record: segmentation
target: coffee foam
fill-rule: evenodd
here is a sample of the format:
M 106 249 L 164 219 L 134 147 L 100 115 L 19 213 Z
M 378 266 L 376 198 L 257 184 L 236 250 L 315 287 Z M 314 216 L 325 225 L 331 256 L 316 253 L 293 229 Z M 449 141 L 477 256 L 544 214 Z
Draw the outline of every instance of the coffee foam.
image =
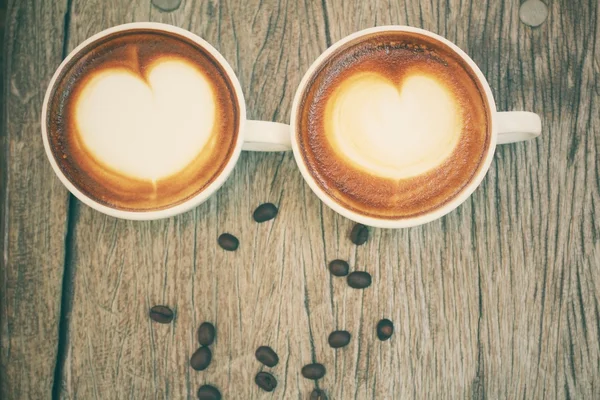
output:
M 437 167 L 454 151 L 461 133 L 462 121 L 460 106 L 448 88 L 435 77 L 420 74 L 416 72 L 404 78 L 403 82 L 394 82 L 377 73 L 371 72 L 360 72 L 348 78 L 338 86 L 327 103 L 325 122 L 325 132 L 331 146 L 338 154 L 359 169 L 377 176 L 394 179 L 404 179 L 419 175 Z
M 399 219 L 415 217 L 439 208 L 460 193 L 480 168 L 490 140 L 488 108 L 483 91 L 469 66 L 451 49 L 435 40 L 415 33 L 397 32 L 383 32 L 360 38 L 338 49 L 314 73 L 301 100 L 296 130 L 301 154 L 309 171 L 321 189 L 342 206 L 365 216 L 388 219 Z
M 76 101 L 76 123 L 81 140 L 91 154 L 100 162 L 120 173 L 144 180 L 156 181 L 174 174 L 186 167 L 202 150 L 214 132 L 216 103 L 210 83 L 199 69 L 182 59 L 159 59 L 147 67 L 146 75 L 142 77 L 124 68 L 108 69 L 94 75 L 84 88 Z
M 198 194 L 219 175 L 234 152 L 240 119 L 235 90 L 227 74 L 213 56 L 193 41 L 170 33 L 141 29 L 112 34 L 90 45 L 70 61 L 59 77 L 50 101 L 47 123 L 51 149 L 63 174 L 83 193 L 99 203 L 118 209 L 133 211 L 156 210 L 174 206 Z

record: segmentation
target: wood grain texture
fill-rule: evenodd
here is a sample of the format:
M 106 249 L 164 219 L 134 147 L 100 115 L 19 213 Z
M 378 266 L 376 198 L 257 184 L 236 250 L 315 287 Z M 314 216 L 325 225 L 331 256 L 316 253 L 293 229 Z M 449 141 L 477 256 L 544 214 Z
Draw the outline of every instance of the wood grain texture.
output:
M 439 223 L 397 234 L 416 248 L 393 274 L 404 280 L 403 267 L 418 275 L 409 284 L 426 287 L 421 294 L 402 298 L 399 302 L 423 301 L 423 308 L 408 310 L 410 334 L 421 340 L 403 347 L 406 354 L 411 356 L 410 368 L 402 358 L 396 362 L 407 385 L 398 397 L 423 397 L 426 392 L 434 397 L 517 398 L 594 398 L 599 396 L 599 333 L 597 304 L 600 257 L 598 235 L 598 145 L 600 132 L 598 106 L 598 4 L 593 2 L 552 2 L 549 20 L 536 30 L 519 23 L 517 2 L 475 1 L 404 2 L 376 5 L 331 1 L 327 3 L 332 42 L 351 32 L 377 24 L 399 23 L 423 27 L 449 38 L 470 54 L 488 78 L 500 110 L 525 109 L 541 114 L 544 126 L 543 138 L 534 142 L 499 147 L 492 168 L 482 186 L 467 203 Z M 364 386 L 381 385 L 381 375 L 371 373 Z M 396 393 L 392 386 L 386 393 Z M 390 379 L 382 379 L 391 387 Z
M 40 133 L 40 116 L 44 92 L 54 70 L 61 61 L 63 42 L 63 22 L 67 1 L 11 1 L 8 5 L 3 80 L 1 98 L 2 116 L 0 132 L 0 235 L 2 254 L 0 261 L 0 399 L 49 399 L 54 379 L 57 350 L 62 280 L 65 254 L 66 216 L 68 193 L 54 175 L 46 159 Z
M 318 384 L 332 399 L 445 398 L 600 398 L 600 122 L 599 3 L 585 0 L 549 2 L 549 19 L 536 29 L 519 22 L 519 2 L 511 0 L 291 1 L 185 1 L 174 13 L 161 12 L 147 0 L 72 1 L 68 49 L 99 30 L 124 22 L 152 20 L 182 26 L 205 38 L 224 54 L 240 78 L 250 118 L 288 122 L 292 97 L 306 68 L 329 44 L 358 29 L 387 24 L 406 24 L 426 28 L 449 38 L 470 54 L 488 78 L 500 110 L 526 109 L 542 115 L 544 136 L 536 141 L 499 147 L 488 176 L 471 198 L 447 217 L 421 227 L 397 231 L 373 229 L 366 245 L 355 247 L 347 237 L 353 224 L 322 205 L 303 181 L 290 154 L 243 154 L 229 181 L 213 198 L 193 211 L 169 220 L 141 223 L 115 220 L 75 203 L 72 213 L 67 281 L 72 281 L 72 304 L 62 305 L 69 309 L 60 395 L 64 398 L 194 398 L 197 388 L 205 382 L 219 387 L 226 398 L 307 398 L 315 384 L 301 377 L 300 368 L 310 362 L 322 362 L 329 372 Z M 218 330 L 210 368 L 198 373 L 187 365 L 197 346 L 195 331 L 204 320 L 214 322 Z M 326 264 L 337 257 L 348 260 L 352 269 L 371 272 L 374 284 L 365 291 L 348 289 L 344 279 L 330 276 Z M 277 219 L 258 225 L 251 219 L 254 208 L 267 200 L 281 207 Z M 155 324 L 146 315 L 154 304 L 167 304 L 177 312 L 171 325 Z M 282 361 L 274 368 L 261 367 L 253 353 L 260 344 L 273 347 Z M 34 352 L 23 350 L 8 371 L 40 372 Z M 274 373 L 280 384 L 271 395 L 259 390 L 253 378 L 260 369 Z M 353 334 L 349 347 L 333 351 L 326 342 L 330 331 L 345 328 Z M 385 317 L 395 322 L 396 333 L 387 343 L 376 340 L 376 321 Z M 225 252 L 217 246 L 217 236 L 226 231 L 241 239 L 238 252 Z M 38 302 L 20 316 L 44 315 L 45 302 L 56 301 L 56 293 L 37 294 Z M 21 114 L 37 112 L 11 95 L 8 108 L 20 106 Z M 23 167 L 11 161 L 6 188 Z M 31 329 L 32 322 L 14 319 L 20 330 Z M 40 36 L 34 41 L 37 51 L 47 50 Z M 4 232 L 20 236 L 19 225 Z M 4 252 L 7 265 L 18 256 Z M 40 26 L 16 29 L 21 35 Z M 5 314 L 16 312 L 11 305 L 1 308 Z M 48 218 L 46 204 L 37 211 Z M 21 263 L 14 273 L 28 271 Z
M 220 388 L 225 398 L 253 398 L 261 393 L 253 378 L 262 369 L 253 352 L 261 345 L 270 345 L 280 354 L 281 363 L 272 370 L 280 382 L 275 396 L 288 397 L 310 392 L 315 384 L 300 377 L 300 368 L 320 355 L 310 345 L 309 306 L 318 306 L 319 299 L 305 307 L 306 293 L 315 289 L 305 284 L 305 276 L 325 282 L 328 277 L 322 253 L 313 254 L 309 237 L 322 248 L 320 223 L 312 226 L 312 235 L 301 228 L 307 220 L 320 221 L 320 203 L 304 185 L 291 154 L 243 154 L 227 184 L 209 201 L 191 212 L 170 220 L 145 223 L 118 221 L 81 206 L 77 213 L 73 238 L 74 294 L 62 394 L 63 398 L 194 398 L 200 384 L 209 383 Z M 320 3 L 272 2 L 259 1 L 239 2 L 186 1 L 174 13 L 164 13 L 144 1 L 89 2 L 74 0 L 71 12 L 70 49 L 96 31 L 120 23 L 149 20 L 169 23 L 189 29 L 203 37 L 221 51 L 238 75 L 247 100 L 249 117 L 284 122 L 288 120 L 291 100 L 302 73 L 326 47 L 322 7 Z M 216 324 L 217 332 L 212 364 L 202 373 L 189 368 L 189 358 L 197 348 L 196 329 L 205 319 Z M 276 220 L 260 225 L 252 220 L 252 211 L 266 200 L 278 204 L 282 211 Z M 147 316 L 148 309 L 155 304 L 166 304 L 176 310 L 175 320 L 171 326 L 152 323 Z M 217 246 L 217 237 L 225 231 L 236 235 L 241 243 L 238 252 L 225 252 Z M 323 346 L 328 332 L 323 331 Z

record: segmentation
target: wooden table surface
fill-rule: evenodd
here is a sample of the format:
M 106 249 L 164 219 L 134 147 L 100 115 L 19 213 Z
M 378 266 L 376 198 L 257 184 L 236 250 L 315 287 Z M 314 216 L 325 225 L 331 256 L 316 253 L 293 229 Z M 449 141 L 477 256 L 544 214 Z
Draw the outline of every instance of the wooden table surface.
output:
M 212 1 L 186 0 L 173 12 L 163 12 L 146 0 L 8 0 L 0 153 L 1 246 L 0 301 L 0 399 L 194 398 L 201 383 L 217 385 L 226 399 L 275 398 L 307 399 L 316 384 L 301 377 L 300 368 L 311 361 L 325 364 L 328 374 L 317 383 L 332 399 L 471 398 L 479 399 L 600 398 L 600 48 L 599 5 L 597 0 L 548 0 L 549 18 L 535 29 L 519 21 L 519 0 L 401 0 L 387 1 L 340 0 L 304 1 L 282 0 Z M 288 122 L 293 94 L 308 65 L 330 44 L 359 29 L 383 24 L 404 24 L 426 28 L 449 38 L 470 54 L 488 78 L 500 110 L 531 110 L 542 115 L 543 136 L 535 141 L 499 147 L 486 180 L 467 202 L 444 218 L 421 227 L 402 230 L 372 229 L 369 242 L 355 247 L 347 237 L 353 224 L 324 206 L 304 182 L 290 153 L 244 154 L 226 185 L 204 205 L 176 218 L 152 222 L 129 222 L 105 216 L 76 201 L 54 176 L 43 150 L 39 121 L 43 96 L 51 75 L 66 54 L 87 37 L 110 26 L 135 21 L 158 21 L 186 28 L 209 41 L 224 55 L 237 73 L 246 97 L 249 118 Z M 214 321 L 218 332 L 212 365 L 202 373 L 192 370 L 187 362 L 197 346 L 195 332 L 201 321 Z M 374 285 L 363 291 L 350 289 L 343 279 L 332 277 L 325 266 L 335 258 L 348 259 L 352 268 L 371 272 Z M 256 224 L 250 216 L 255 208 L 267 200 L 280 206 L 280 215 L 270 223 Z M 167 304 L 177 312 L 174 322 L 163 326 L 148 319 L 148 309 L 155 304 Z M 282 361 L 274 368 L 261 367 L 253 353 L 260 344 L 274 347 Z M 253 382 L 259 370 L 271 370 L 280 383 L 272 394 L 263 393 Z M 349 347 L 331 350 L 326 337 L 337 328 L 353 333 Z M 385 317 L 395 321 L 396 334 L 384 343 L 375 337 L 375 323 Z M 217 246 L 217 236 L 227 231 L 242 241 L 238 252 L 225 252 Z

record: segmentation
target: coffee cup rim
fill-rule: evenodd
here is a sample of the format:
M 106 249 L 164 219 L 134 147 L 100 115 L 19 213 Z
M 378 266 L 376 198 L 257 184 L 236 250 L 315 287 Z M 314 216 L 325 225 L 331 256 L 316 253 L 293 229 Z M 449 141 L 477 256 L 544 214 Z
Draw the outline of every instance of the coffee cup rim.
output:
M 479 186 L 489 169 L 493 159 L 497 140 L 496 106 L 489 83 L 475 62 L 461 49 L 451 41 L 439 35 L 424 29 L 401 25 L 387 25 L 364 29 L 353 33 L 337 41 L 324 51 L 311 65 L 304 75 L 296 91 L 292 105 L 291 118 L 291 139 L 293 153 L 298 167 L 305 180 L 311 189 L 327 206 L 348 219 L 372 227 L 397 229 L 414 227 L 433 221 L 446 215 L 463 203 L 475 190 Z M 460 193 L 446 203 L 432 211 L 413 217 L 393 219 L 378 218 L 364 215 L 344 207 L 327 194 L 317 183 L 304 161 L 298 140 L 297 127 L 301 102 L 309 83 L 315 72 L 336 50 L 350 42 L 365 36 L 385 32 L 402 32 L 419 34 L 438 41 L 452 49 L 472 70 L 485 93 L 486 106 L 490 115 L 490 138 L 485 157 L 476 174 Z
M 154 220 L 168 218 L 185 212 L 203 203 L 223 185 L 233 170 L 241 154 L 244 137 L 246 118 L 246 104 L 241 85 L 233 69 L 221 53 L 210 44 L 199 36 L 185 29 L 168 24 L 153 22 L 133 22 L 119 25 L 103 30 L 86 39 L 71 51 L 55 71 L 48 85 L 44 98 L 41 115 L 41 132 L 45 150 L 48 159 L 56 175 L 72 194 L 86 205 L 109 216 L 131 220 Z M 124 210 L 108 206 L 97 201 L 80 191 L 63 173 L 54 156 L 48 139 L 47 118 L 48 106 L 52 92 L 57 81 L 66 65 L 87 46 L 111 34 L 137 29 L 146 29 L 175 34 L 195 42 L 212 55 L 226 73 L 234 89 L 239 112 L 239 119 L 237 136 L 235 146 L 231 155 L 225 166 L 214 180 L 199 193 L 188 199 L 175 205 L 163 209 L 144 211 Z

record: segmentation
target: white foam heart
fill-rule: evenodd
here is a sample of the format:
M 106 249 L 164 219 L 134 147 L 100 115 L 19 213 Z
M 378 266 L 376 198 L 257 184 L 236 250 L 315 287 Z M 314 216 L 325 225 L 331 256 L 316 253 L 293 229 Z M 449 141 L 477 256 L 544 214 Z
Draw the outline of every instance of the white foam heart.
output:
M 351 77 L 339 87 L 329 101 L 327 107 L 329 117 L 328 136 L 333 147 L 359 168 L 377 176 L 395 179 L 403 179 L 422 174 L 441 164 L 452 152 L 458 143 L 462 128 L 462 115 L 456 100 L 448 88 L 433 77 L 415 74 L 405 77 L 401 83 L 397 85 L 385 77 L 373 72 L 364 72 Z
M 185 168 L 202 150 L 212 135 L 215 122 L 216 103 L 212 87 L 206 76 L 196 67 L 180 59 L 166 58 L 159 59 L 148 67 L 147 80 L 124 68 L 114 68 L 100 72 L 83 89 L 76 105 L 76 122 L 80 136 L 85 146 L 99 161 L 124 174 L 141 179 L 155 181 L 173 174 Z

